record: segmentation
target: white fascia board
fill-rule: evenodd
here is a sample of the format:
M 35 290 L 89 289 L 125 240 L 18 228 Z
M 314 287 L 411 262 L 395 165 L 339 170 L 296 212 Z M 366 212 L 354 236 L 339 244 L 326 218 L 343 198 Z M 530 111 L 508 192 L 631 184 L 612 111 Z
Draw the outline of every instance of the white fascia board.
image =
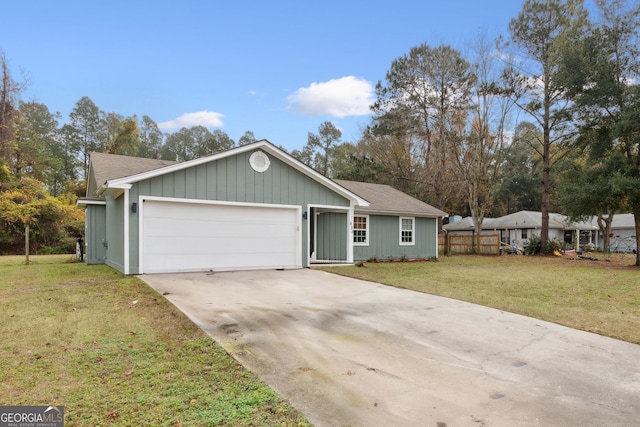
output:
M 79 199 L 78 199 L 76 203 L 76 207 L 85 207 L 89 205 L 106 205 L 106 200 L 85 199 L 81 198 Z
M 98 195 L 105 191 L 102 187 L 109 188 L 115 188 L 130 189 L 132 183 L 152 178 L 221 159 L 257 149 L 262 149 L 297 170 L 329 188 L 351 201 L 355 201 L 357 205 L 365 207 L 369 206 L 369 202 L 344 188 L 276 147 L 265 139 L 254 143 L 235 148 L 208 156 L 168 166 L 139 174 L 108 181 L 98 190 Z
M 441 214 L 429 214 L 417 212 L 397 211 L 374 210 L 360 209 L 356 207 L 355 212 L 356 214 L 369 215 L 374 215 L 397 216 L 406 216 L 426 218 L 439 218 L 449 216 L 445 213 Z
M 110 184 L 110 181 L 107 181 L 107 188 L 110 189 L 117 189 L 128 190 L 132 188 L 132 184 L 128 183 L 119 183 L 115 185 Z
M 116 183 L 113 182 L 119 180 L 110 180 L 101 185 L 96 192 L 97 196 L 101 196 L 110 190 L 120 190 L 119 193 L 125 190 L 128 190 L 132 188 L 132 185 L 129 183 L 124 183 L 120 182 Z M 115 191 L 111 191 L 112 193 Z

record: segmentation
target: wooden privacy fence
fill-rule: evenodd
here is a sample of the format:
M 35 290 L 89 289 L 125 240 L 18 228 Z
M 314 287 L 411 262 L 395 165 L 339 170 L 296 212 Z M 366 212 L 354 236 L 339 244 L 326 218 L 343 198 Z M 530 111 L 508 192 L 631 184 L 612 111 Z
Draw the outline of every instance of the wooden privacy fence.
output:
M 443 250 L 445 255 L 456 254 L 462 254 L 473 253 L 473 243 L 474 235 L 470 234 L 449 234 L 445 233 L 438 236 L 438 242 L 439 248 Z M 477 253 L 487 255 L 500 255 L 500 234 L 480 234 L 479 247 Z

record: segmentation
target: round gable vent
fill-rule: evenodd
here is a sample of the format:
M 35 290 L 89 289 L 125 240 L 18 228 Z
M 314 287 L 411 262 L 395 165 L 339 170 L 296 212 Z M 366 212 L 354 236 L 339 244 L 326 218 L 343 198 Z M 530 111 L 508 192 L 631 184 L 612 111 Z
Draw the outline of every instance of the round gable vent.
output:
M 268 169 L 270 165 L 270 161 L 268 157 L 264 152 L 260 151 L 255 151 L 250 157 L 249 162 L 253 170 L 260 173 L 264 172 Z

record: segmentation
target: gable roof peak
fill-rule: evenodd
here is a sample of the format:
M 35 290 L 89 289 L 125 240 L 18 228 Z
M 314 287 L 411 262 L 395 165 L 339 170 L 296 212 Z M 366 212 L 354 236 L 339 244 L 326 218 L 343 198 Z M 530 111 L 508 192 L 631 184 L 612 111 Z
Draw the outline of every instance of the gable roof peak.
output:
M 133 183 L 196 166 L 243 153 L 260 149 L 271 155 L 319 183 L 331 189 L 359 206 L 369 206 L 369 202 L 364 198 L 336 183 L 293 157 L 267 140 L 263 139 L 255 142 L 199 158 L 182 162 L 166 161 L 124 156 L 119 156 L 102 153 L 98 154 L 98 163 L 104 164 L 97 169 L 105 168 L 104 175 L 100 173 L 96 174 L 96 194 L 100 195 L 108 189 L 122 189 L 129 188 Z M 126 158 L 123 162 L 131 168 L 125 172 L 115 173 L 114 169 L 120 167 L 113 164 Z M 137 162 L 147 164 L 148 168 L 141 168 L 136 173 L 134 169 Z

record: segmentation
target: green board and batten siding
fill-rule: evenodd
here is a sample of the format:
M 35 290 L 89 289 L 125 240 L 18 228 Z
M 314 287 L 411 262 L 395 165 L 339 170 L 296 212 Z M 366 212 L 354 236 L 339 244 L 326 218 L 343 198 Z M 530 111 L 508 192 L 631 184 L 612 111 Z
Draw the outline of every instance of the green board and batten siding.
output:
M 323 261 L 347 261 L 347 213 L 342 213 L 325 212 L 317 216 L 316 259 Z
M 124 271 L 124 197 L 115 198 L 108 196 L 106 198 L 106 210 L 108 213 L 106 219 L 106 235 L 109 237 L 106 243 L 107 247 L 107 253 L 105 263 L 110 266 L 120 271 Z
M 304 212 L 309 203 L 344 207 L 350 206 L 348 200 L 273 156 L 269 156 L 271 164 L 268 170 L 262 173 L 254 171 L 249 164 L 249 158 L 253 152 L 251 151 L 163 175 L 134 183 L 129 191 L 129 203 L 138 202 L 140 196 L 147 196 L 252 203 L 280 204 L 301 206 Z M 130 217 L 129 226 L 130 248 L 130 273 L 136 275 L 139 271 L 139 212 L 133 213 L 127 210 Z M 307 264 L 307 231 L 308 221 L 302 221 L 302 231 L 303 265 Z M 122 203 L 122 196 L 117 199 Z M 120 253 L 124 252 L 123 246 Z
M 105 227 L 106 219 L 106 206 L 103 204 L 91 204 L 86 207 L 85 214 L 85 236 L 92 236 L 86 240 L 85 257 L 87 264 L 104 264 L 106 256 L 106 231 Z
M 411 259 L 437 257 L 437 219 L 417 217 L 415 219 L 415 245 L 400 245 L 399 217 L 397 216 L 369 215 L 369 242 L 367 246 L 354 246 L 354 261 L 365 261 L 375 259 L 381 260 L 406 258 Z

